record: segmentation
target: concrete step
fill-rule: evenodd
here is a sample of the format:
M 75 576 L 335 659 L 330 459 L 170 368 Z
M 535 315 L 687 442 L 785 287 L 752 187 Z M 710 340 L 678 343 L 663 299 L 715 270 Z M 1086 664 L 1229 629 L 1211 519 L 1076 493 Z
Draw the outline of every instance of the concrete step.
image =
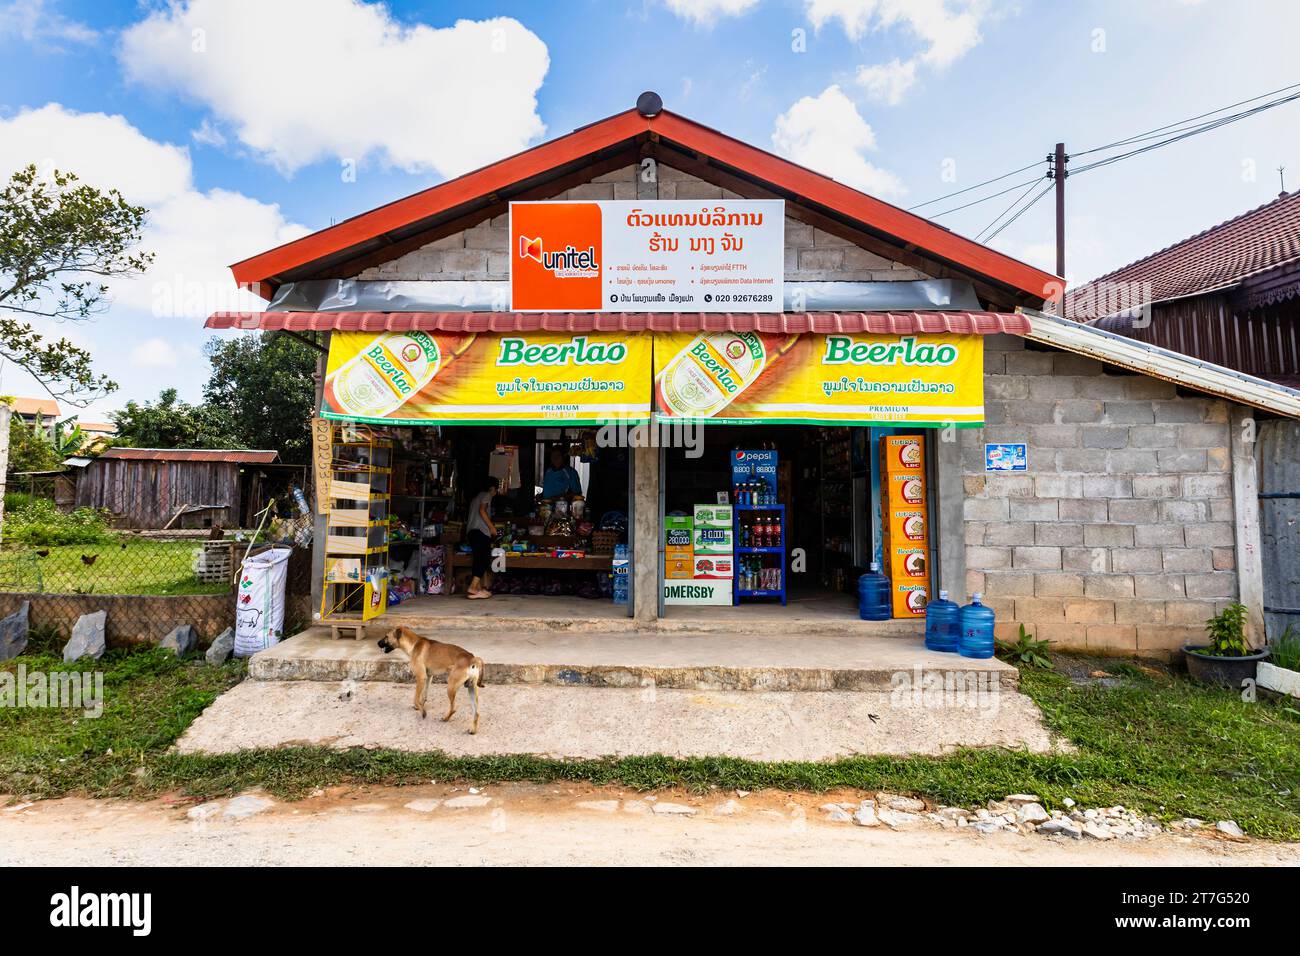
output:
M 1012 688 L 1018 684 L 1017 669 L 997 659 L 975 660 L 927 651 L 920 639 L 831 633 L 725 634 L 627 632 L 619 633 L 509 631 L 505 633 L 425 631 L 414 628 L 424 636 L 462 645 L 484 659 L 487 683 L 547 684 L 583 687 L 653 687 L 707 690 L 786 691 L 882 691 L 931 684 L 971 686 L 974 682 Z M 385 655 L 374 640 L 333 640 L 326 628 L 313 628 L 252 657 L 248 675 L 257 680 L 374 681 L 411 681 L 409 665 L 400 651 Z

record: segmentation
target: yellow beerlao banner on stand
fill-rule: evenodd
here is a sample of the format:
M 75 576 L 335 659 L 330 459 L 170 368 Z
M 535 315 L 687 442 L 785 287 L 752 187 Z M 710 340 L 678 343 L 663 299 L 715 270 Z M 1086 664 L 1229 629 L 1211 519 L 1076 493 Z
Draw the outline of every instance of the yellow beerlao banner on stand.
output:
M 983 424 L 983 342 L 979 335 L 933 334 L 893 335 L 861 334 L 778 334 L 725 332 L 656 333 L 654 349 L 656 420 L 736 425 L 758 421 L 777 423 L 937 427 L 977 427 Z
M 335 332 L 331 338 L 321 416 L 328 418 L 387 424 L 509 424 L 540 425 L 564 422 L 648 421 L 651 408 L 652 342 L 650 335 L 630 333 L 587 333 L 451 334 L 412 331 L 375 333 Z

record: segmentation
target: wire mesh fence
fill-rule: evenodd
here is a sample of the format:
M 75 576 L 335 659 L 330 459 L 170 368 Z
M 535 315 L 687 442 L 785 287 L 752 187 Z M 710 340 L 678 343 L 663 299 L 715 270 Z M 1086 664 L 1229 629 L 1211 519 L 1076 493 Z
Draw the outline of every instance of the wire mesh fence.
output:
M 156 641 L 177 625 L 192 624 L 204 644 L 234 623 L 234 587 L 241 560 L 251 551 L 273 542 L 292 516 L 278 516 L 273 505 L 259 528 L 244 530 L 222 528 L 221 518 L 227 509 L 217 506 L 194 509 L 169 522 L 157 504 L 159 489 L 144 482 L 133 488 L 118 489 L 122 509 L 82 507 L 25 490 L 7 492 L 0 534 L 0 614 L 10 614 L 28 601 L 31 628 L 66 636 L 80 615 L 105 609 L 109 646 Z M 310 587 L 310 554 L 299 546 L 290 567 L 291 613 L 300 619 L 306 612 Z M 150 528 L 135 527 L 138 515 L 148 515 Z

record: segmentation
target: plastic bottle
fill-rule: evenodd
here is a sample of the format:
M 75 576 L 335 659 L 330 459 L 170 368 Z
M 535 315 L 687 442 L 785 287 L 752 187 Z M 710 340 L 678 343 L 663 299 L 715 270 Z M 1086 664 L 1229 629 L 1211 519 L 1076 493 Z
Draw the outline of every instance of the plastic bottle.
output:
M 925 648 L 936 651 L 955 653 L 959 651 L 961 634 L 960 615 L 961 609 L 955 602 L 949 601 L 947 590 L 940 590 L 938 600 L 927 603 L 925 618 Z
M 868 573 L 861 575 L 858 580 L 859 611 L 861 620 L 891 620 L 890 591 L 889 579 L 880 572 L 878 563 L 872 562 Z
M 994 631 L 995 615 L 992 609 L 981 603 L 982 594 L 978 593 L 972 594 L 972 603 L 960 608 L 960 655 L 972 658 L 991 658 L 994 653 Z

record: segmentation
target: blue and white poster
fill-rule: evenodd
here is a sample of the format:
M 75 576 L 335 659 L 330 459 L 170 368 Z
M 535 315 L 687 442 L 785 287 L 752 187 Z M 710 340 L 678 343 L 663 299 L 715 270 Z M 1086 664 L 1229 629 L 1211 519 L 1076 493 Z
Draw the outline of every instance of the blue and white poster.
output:
M 986 459 L 985 468 L 986 472 L 1027 471 L 1027 445 L 1023 443 L 989 443 L 985 445 L 986 453 Z

